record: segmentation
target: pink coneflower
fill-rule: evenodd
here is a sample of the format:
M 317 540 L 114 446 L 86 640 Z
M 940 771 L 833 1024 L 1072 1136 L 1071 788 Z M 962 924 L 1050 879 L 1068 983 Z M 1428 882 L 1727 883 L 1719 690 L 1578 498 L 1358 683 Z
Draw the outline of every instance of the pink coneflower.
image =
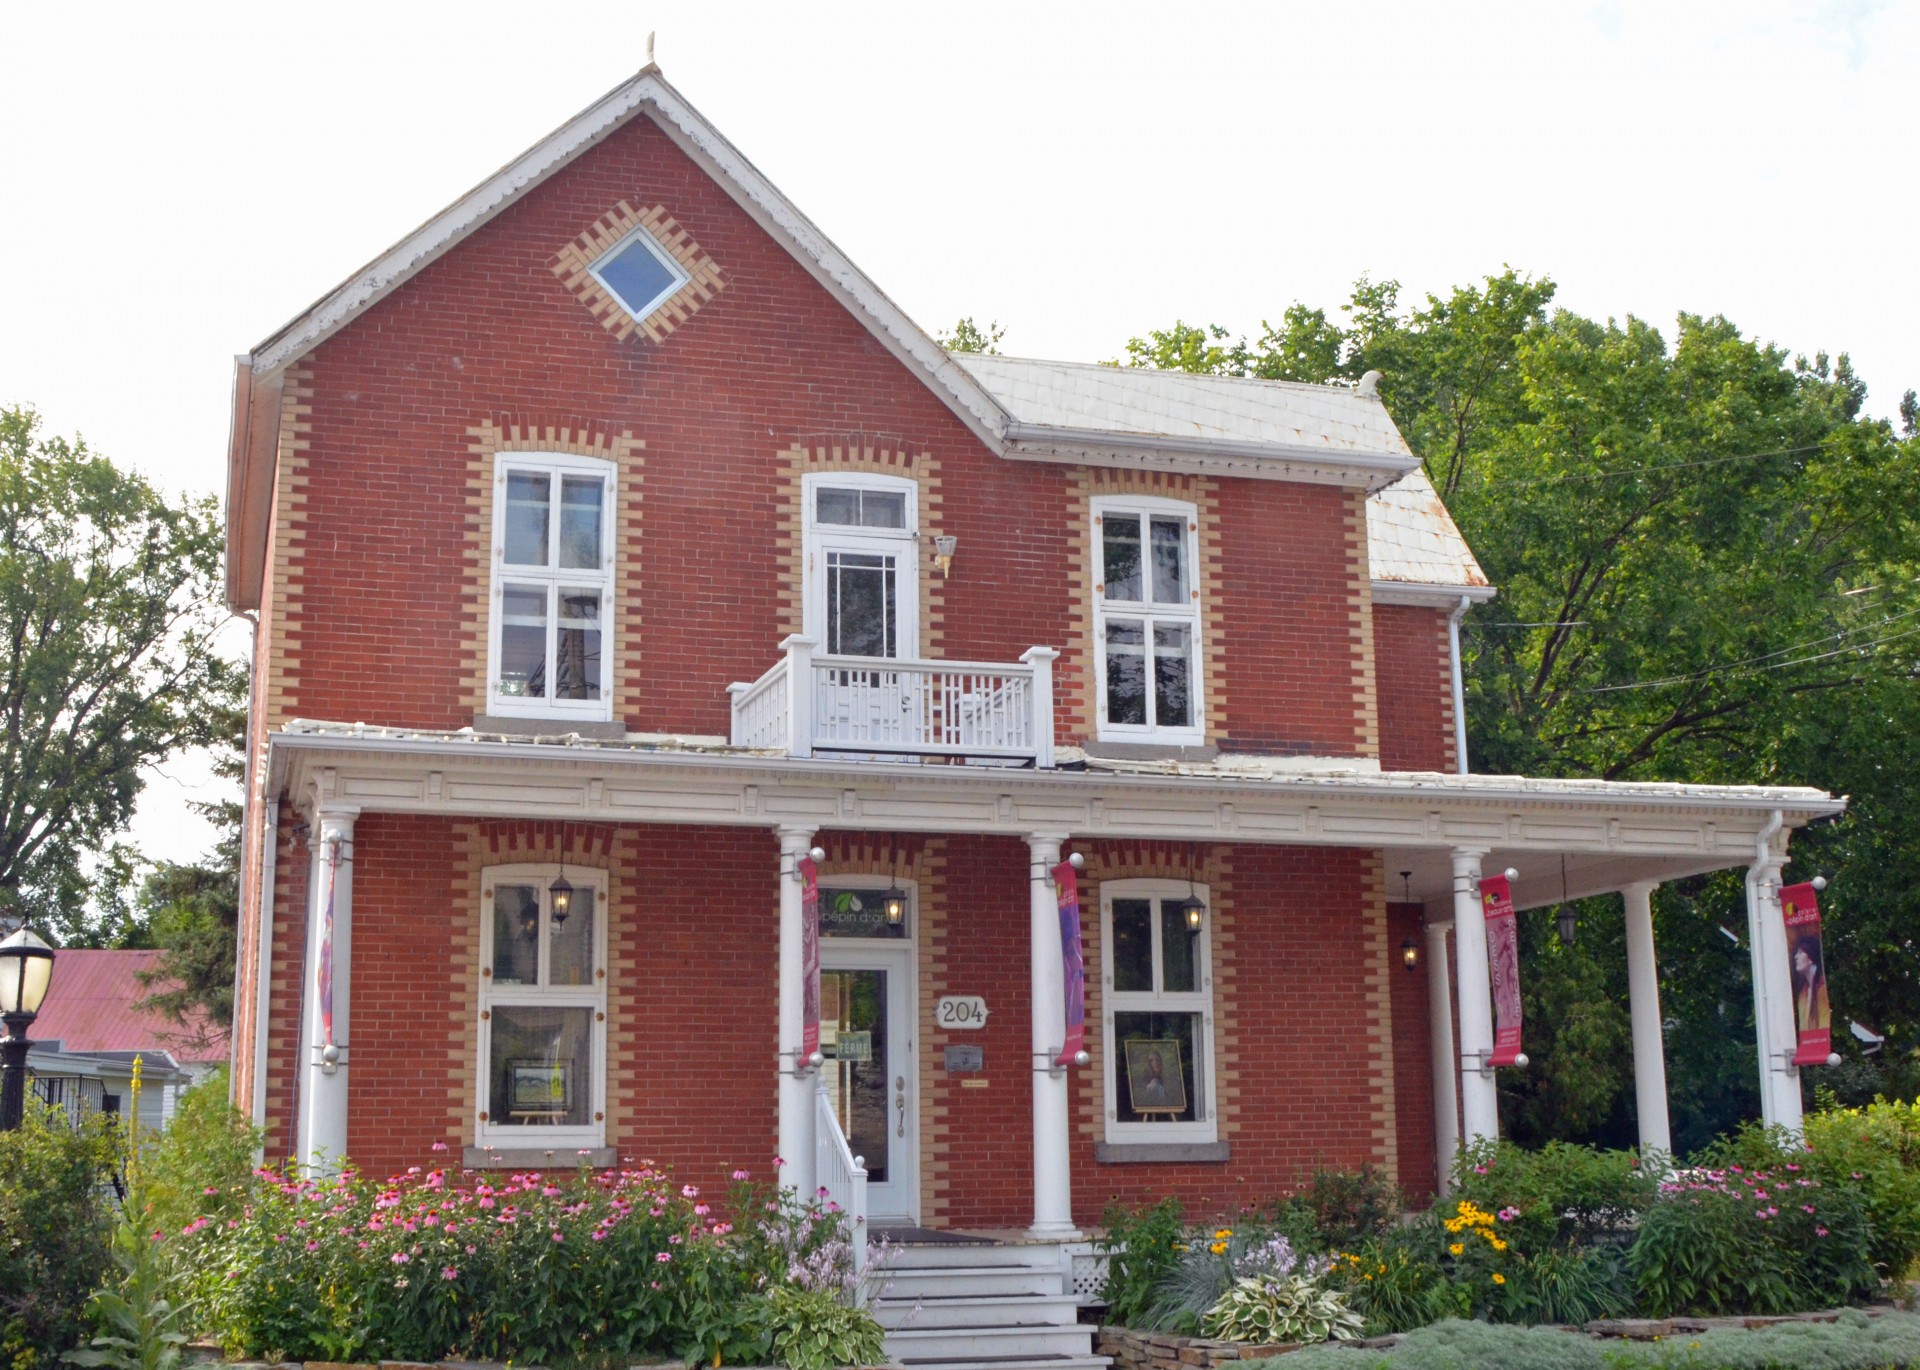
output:
M 737 1169 L 732 1172 L 732 1179 L 736 1181 L 745 1181 L 750 1179 L 750 1173 L 744 1169 Z
M 1817 1237 L 1825 1237 L 1829 1235 L 1829 1230 L 1823 1227 L 1816 1226 L 1815 1231 Z
M 432 1144 L 430 1149 L 434 1152 L 447 1152 L 449 1148 L 448 1144 L 443 1141 L 437 1141 Z
M 704 1216 L 711 1212 L 710 1206 L 704 1203 L 699 1203 L 694 1206 L 693 1212 L 698 1216 Z
M 390 1261 L 397 1265 L 402 1265 L 410 1262 L 411 1256 L 405 1251 L 395 1251 L 390 1258 Z
M 557 1229 L 551 1232 L 551 1239 L 556 1243 L 564 1243 L 564 1234 Z
M 690 1199 L 697 1198 L 700 1192 L 697 1186 L 690 1184 L 682 1185 L 681 1193 L 683 1197 Z
M 451 1281 L 458 1278 L 459 1272 L 457 1268 L 452 1266 L 444 1266 L 441 1272 L 442 1280 Z
M 318 1251 L 320 1248 L 319 1243 L 315 1240 L 309 1240 L 305 1245 L 305 1250 L 310 1253 Z
M 667 1252 L 663 1251 L 656 1254 L 655 1259 L 657 1263 L 668 1263 L 671 1259 L 671 1255 Z

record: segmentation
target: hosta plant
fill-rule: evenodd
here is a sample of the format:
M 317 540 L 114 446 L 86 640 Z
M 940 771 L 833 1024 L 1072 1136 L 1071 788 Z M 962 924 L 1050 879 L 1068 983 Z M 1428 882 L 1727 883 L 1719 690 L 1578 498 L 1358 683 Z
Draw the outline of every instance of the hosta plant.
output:
M 1300 1275 L 1293 1275 L 1281 1278 L 1243 1278 L 1236 1281 L 1202 1319 L 1202 1332 L 1211 1337 L 1251 1344 L 1316 1343 L 1331 1339 L 1350 1340 L 1361 1336 L 1365 1322 L 1349 1307 L 1341 1294 Z

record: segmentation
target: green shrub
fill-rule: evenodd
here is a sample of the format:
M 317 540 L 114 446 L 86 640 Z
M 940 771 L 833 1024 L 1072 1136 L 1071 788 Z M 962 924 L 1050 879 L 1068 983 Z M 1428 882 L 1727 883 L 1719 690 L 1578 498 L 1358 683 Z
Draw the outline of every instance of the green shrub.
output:
M 607 1356 L 672 1355 L 688 1362 L 762 1362 L 773 1334 L 765 1295 L 786 1283 L 839 1292 L 848 1286 L 850 1262 L 839 1216 L 799 1207 L 741 1179 L 728 1201 L 731 1218 L 716 1213 L 691 1186 L 676 1188 L 663 1172 L 646 1168 L 603 1174 L 450 1177 L 439 1170 L 372 1183 L 351 1175 L 316 1182 L 261 1172 L 259 1185 L 237 1218 L 197 1220 L 175 1239 L 209 1329 L 231 1354 L 334 1361 L 470 1359 L 541 1363 Z
M 1317 1279 L 1330 1264 L 1324 1257 L 1299 1257 L 1286 1235 L 1270 1232 L 1256 1224 L 1217 1228 L 1189 1239 L 1178 1263 L 1163 1275 L 1150 1306 L 1133 1326 L 1140 1329 L 1190 1334 L 1198 1332 L 1204 1315 L 1221 1300 L 1236 1280 L 1247 1278 L 1276 1279 L 1298 1274 Z
M 1287 1234 L 1301 1250 L 1321 1252 L 1349 1249 L 1380 1237 L 1392 1227 L 1400 1211 L 1399 1191 L 1384 1170 L 1367 1163 L 1357 1170 L 1318 1167 L 1300 1190 L 1275 1204 L 1274 1225 Z
M 80 1342 L 87 1328 L 82 1310 L 109 1267 L 110 1182 L 114 1167 L 114 1133 L 107 1119 L 96 1116 L 77 1126 L 29 1098 L 22 1127 L 0 1135 L 0 1363 L 12 1370 L 31 1370 L 51 1364 L 60 1353 Z
M 1829 1186 L 1844 1180 L 1854 1183 L 1861 1194 L 1871 1231 L 1870 1256 L 1884 1277 L 1897 1280 L 1913 1274 L 1920 1265 L 1920 1104 L 1877 1101 L 1864 1108 L 1829 1108 L 1807 1116 L 1803 1127 L 1810 1168 Z
M 1209 1337 L 1261 1345 L 1358 1339 L 1365 1321 L 1348 1307 L 1341 1293 L 1301 1274 L 1279 1277 L 1238 1279 L 1203 1317 L 1200 1330 Z
M 1856 1191 L 1846 1186 L 1828 1187 L 1793 1161 L 1780 1160 L 1778 1168 L 1753 1169 L 1736 1162 L 1684 1172 L 1662 1187 L 1661 1199 L 1647 1212 L 1629 1255 L 1642 1314 L 1657 1317 L 1680 1313 L 1737 1313 L 1776 1314 L 1839 1305 L 1875 1292 L 1879 1282 L 1867 1258 L 1868 1224 Z M 1726 1153 L 1752 1155 L 1751 1139 L 1738 1139 Z
M 1357 1251 L 1338 1253 L 1327 1281 L 1344 1292 L 1351 1307 L 1364 1317 L 1368 1336 L 1405 1332 L 1445 1318 L 1471 1315 L 1470 1292 L 1449 1282 L 1439 1262 L 1417 1251 L 1417 1234 L 1409 1232 L 1362 1244 Z
M 1154 1205 L 1133 1211 L 1116 1204 L 1109 1207 L 1103 1218 L 1105 1234 L 1095 1245 L 1108 1257 L 1102 1296 L 1108 1306 L 1107 1318 L 1114 1326 L 1141 1327 L 1161 1288 L 1179 1265 L 1187 1247 L 1180 1203 L 1177 1198 L 1170 1196 Z
M 768 1295 L 772 1348 L 781 1363 L 795 1370 L 831 1370 L 835 1367 L 882 1365 L 885 1361 L 883 1329 L 866 1310 L 843 1302 L 832 1290 L 777 1286 Z
M 1664 1156 L 1643 1157 L 1632 1151 L 1608 1151 L 1556 1141 L 1530 1152 L 1507 1142 L 1478 1141 L 1462 1149 L 1455 1166 L 1453 1198 L 1472 1202 L 1489 1213 L 1510 1214 L 1501 1221 L 1519 1244 L 1529 1251 L 1589 1242 L 1629 1230 L 1653 1201 L 1667 1160 Z
M 160 1134 L 147 1140 L 142 1149 L 140 1222 L 145 1230 L 174 1234 L 202 1215 L 221 1221 L 240 1214 L 250 1189 L 262 1131 L 229 1103 L 226 1072 L 224 1067 L 181 1096 L 172 1120 Z
M 1550 1328 L 1525 1328 L 1449 1320 L 1414 1332 L 1390 1351 L 1366 1354 L 1334 1346 L 1305 1348 L 1285 1361 L 1288 1370 L 1880 1370 L 1884 1367 L 1920 1367 L 1920 1316 L 1893 1313 L 1871 1320 L 1857 1310 L 1846 1310 L 1837 1324 L 1791 1323 L 1757 1331 L 1723 1330 L 1646 1342 L 1599 1340 Z

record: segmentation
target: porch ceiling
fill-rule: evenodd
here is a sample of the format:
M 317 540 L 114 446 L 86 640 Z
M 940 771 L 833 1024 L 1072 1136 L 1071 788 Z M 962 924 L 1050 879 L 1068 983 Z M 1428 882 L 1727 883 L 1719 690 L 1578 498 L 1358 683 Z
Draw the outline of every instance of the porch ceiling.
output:
M 1402 896 L 1401 870 L 1411 870 L 1413 899 L 1450 909 L 1453 849 L 1483 849 L 1485 870 L 1517 868 L 1516 903 L 1530 908 L 1560 899 L 1562 856 L 1573 896 L 1748 864 L 1761 831 L 1777 811 L 1788 828 L 1843 813 L 1846 801 L 1809 788 L 1714 787 L 1341 770 L 1303 771 L 1241 758 L 1150 773 L 806 759 L 688 740 L 619 743 L 495 738 L 298 721 L 270 738 L 269 789 L 300 805 L 459 816 L 889 831 L 1264 843 L 1385 849 L 1389 898 Z

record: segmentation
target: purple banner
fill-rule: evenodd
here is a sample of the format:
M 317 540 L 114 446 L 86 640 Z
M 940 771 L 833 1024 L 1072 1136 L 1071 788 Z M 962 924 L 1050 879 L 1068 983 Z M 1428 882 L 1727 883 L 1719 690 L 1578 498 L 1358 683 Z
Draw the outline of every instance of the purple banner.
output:
M 1064 861 L 1052 869 L 1057 889 L 1062 949 L 1065 1002 L 1065 1039 L 1057 1065 L 1070 1065 L 1085 1046 L 1085 979 L 1076 873 L 1070 864 Z

